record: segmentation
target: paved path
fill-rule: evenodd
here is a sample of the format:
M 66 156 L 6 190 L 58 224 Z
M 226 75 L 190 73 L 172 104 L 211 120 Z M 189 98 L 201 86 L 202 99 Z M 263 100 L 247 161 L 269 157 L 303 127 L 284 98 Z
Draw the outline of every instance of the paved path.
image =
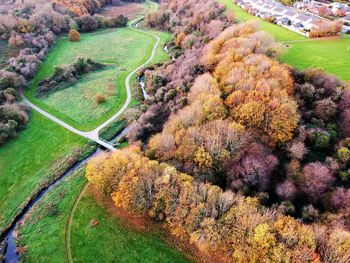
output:
M 99 136 L 99 131 L 111 123 L 123 113 L 128 107 L 131 101 L 132 95 L 131 96 L 130 80 L 133 75 L 142 68 L 152 61 L 155 55 L 158 46 L 160 41 L 160 39 L 157 35 L 137 29 L 138 23 L 134 28 L 134 22 L 141 19 L 139 18 L 130 22 L 129 29 L 148 35 L 152 36 L 156 38 L 156 42 L 153 48 L 151 55 L 147 61 L 135 69 L 130 73 L 128 75 L 125 80 L 125 85 L 127 93 L 127 98 L 124 104 L 121 109 L 110 118 L 93 130 L 87 132 L 79 130 L 66 123 L 40 108 L 31 102 L 27 99 L 22 91 L 20 91 L 20 95 L 24 102 L 30 106 L 34 110 L 60 125 L 70 131 L 76 134 L 91 140 L 108 149 L 112 151 L 116 150 L 112 145 L 107 142 L 100 139 Z

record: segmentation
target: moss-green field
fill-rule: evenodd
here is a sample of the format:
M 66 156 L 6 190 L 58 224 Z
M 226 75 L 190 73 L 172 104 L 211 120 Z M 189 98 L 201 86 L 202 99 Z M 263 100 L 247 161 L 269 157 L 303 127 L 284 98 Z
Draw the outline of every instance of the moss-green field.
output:
M 321 68 L 327 72 L 333 74 L 343 80 L 350 80 L 350 37 L 344 36 L 333 39 L 309 39 L 302 36 L 287 29 L 265 21 L 246 12 L 230 0 L 217 0 L 217 1 L 226 5 L 227 10 L 231 10 L 235 13 L 237 20 L 244 22 L 251 20 L 255 20 L 259 22 L 261 29 L 268 32 L 274 36 L 277 41 L 281 41 L 285 43 L 289 46 L 281 58 L 282 61 L 292 66 L 302 70 L 309 68 Z
M 87 193 L 80 201 L 76 212 L 73 218 L 71 237 L 71 244 L 72 254 L 74 262 L 169 262 L 180 263 L 189 261 L 177 251 L 156 235 L 137 232 L 127 227 L 109 213 L 101 206 Z M 67 224 L 70 212 L 76 199 L 86 182 L 84 174 L 84 169 L 82 169 L 65 178 L 60 184 L 56 186 L 41 200 L 36 205 L 31 212 L 30 218 L 19 230 L 19 245 L 26 246 L 27 252 L 21 254 L 21 259 L 26 262 L 67 262 L 65 238 Z M 99 223 L 95 228 L 90 227 L 90 219 L 96 219 Z
M 155 42 L 155 38 L 133 30 L 129 28 L 122 28 L 120 29 L 111 29 L 88 34 L 83 34 L 81 42 L 71 42 L 66 38 L 59 39 L 56 45 L 46 58 L 39 71 L 32 83 L 31 87 L 25 93 L 28 99 L 47 111 L 69 124 L 81 130 L 87 131 L 93 129 L 111 116 L 121 108 L 126 98 L 125 79 L 129 73 L 147 60 L 151 54 Z M 86 75 L 77 83 L 66 89 L 52 93 L 51 95 L 42 99 L 35 97 L 35 93 L 37 85 L 41 80 L 53 74 L 54 68 L 59 65 L 74 63 L 79 57 L 84 58 L 90 58 L 96 61 L 109 64 L 108 69 Z M 166 33 L 154 32 L 161 37 L 161 42 L 157 50 L 154 62 L 164 61 L 167 57 L 167 55 L 162 48 L 165 42 L 169 40 L 171 36 Z M 96 94 L 100 94 L 106 97 L 106 101 L 100 104 L 96 103 Z
M 21 206 L 26 199 L 44 182 L 51 176 L 47 172 L 52 164 L 60 157 L 70 152 L 73 148 L 80 147 L 87 142 L 85 138 L 75 135 L 37 113 L 33 112 L 28 128 L 18 134 L 18 137 L 8 143 L 0 148 L 0 232 L 10 223 L 12 218 L 21 210 Z

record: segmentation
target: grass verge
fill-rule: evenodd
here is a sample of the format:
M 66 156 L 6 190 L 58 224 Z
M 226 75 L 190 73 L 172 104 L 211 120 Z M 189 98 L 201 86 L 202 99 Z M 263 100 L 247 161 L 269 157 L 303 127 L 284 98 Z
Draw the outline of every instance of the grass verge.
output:
M 99 137 L 104 140 L 106 141 L 110 141 L 111 140 L 117 135 L 126 127 L 127 123 L 125 119 L 120 119 L 120 118 L 114 121 L 110 124 L 102 129 L 101 130 L 99 133 Z

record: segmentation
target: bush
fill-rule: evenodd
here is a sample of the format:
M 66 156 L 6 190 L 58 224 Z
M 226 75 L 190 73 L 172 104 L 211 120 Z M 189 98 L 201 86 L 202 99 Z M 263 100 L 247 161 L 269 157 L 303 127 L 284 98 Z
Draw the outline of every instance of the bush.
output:
M 327 148 L 329 144 L 330 140 L 330 135 L 328 133 L 319 131 L 314 134 L 314 140 L 316 149 L 317 148 Z
M 87 31 L 91 31 L 96 29 L 98 28 L 98 24 L 97 20 L 93 17 L 89 15 L 85 15 L 85 16 L 80 17 L 76 19 L 76 21 L 78 25 L 79 30 L 83 31 L 83 32 Z
M 102 94 L 97 94 L 95 98 L 95 100 L 97 104 L 101 104 L 105 102 L 106 101 L 106 97 Z
M 72 28 L 69 32 L 69 41 L 74 42 L 79 42 L 81 38 L 80 35 L 80 34 L 77 30 L 73 29 Z
M 337 154 L 338 159 L 344 163 L 348 162 L 350 158 L 350 150 L 344 147 L 340 147 L 342 148 L 338 149 Z

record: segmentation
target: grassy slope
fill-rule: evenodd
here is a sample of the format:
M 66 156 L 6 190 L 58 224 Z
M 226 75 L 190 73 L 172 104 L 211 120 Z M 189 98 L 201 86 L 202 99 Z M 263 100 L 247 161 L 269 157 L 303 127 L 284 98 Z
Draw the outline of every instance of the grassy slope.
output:
M 43 117 L 37 113 L 33 112 L 29 125 L 27 129 L 19 133 L 17 138 L 11 141 L 4 146 L 0 147 L 0 233 L 3 228 L 19 210 L 19 206 L 30 194 L 41 183 L 47 179 L 44 175 L 44 171 L 46 171 L 54 160 L 70 151 L 75 147 L 83 146 L 86 140 L 67 131 L 51 121 Z
M 172 262 L 176 263 L 189 262 L 178 252 L 155 235 L 142 233 L 138 233 L 129 229 L 125 226 L 117 219 L 112 216 L 103 207 L 96 203 L 95 199 L 87 194 L 82 198 L 75 215 L 72 227 L 72 248 L 73 258 L 75 262 L 93 262 L 97 258 L 102 262 L 147 262 L 151 263 L 156 262 L 168 263 Z M 89 226 L 90 220 L 95 218 L 100 222 L 94 229 Z
M 259 21 L 262 29 L 272 34 L 277 41 L 282 41 L 287 42 L 290 47 L 285 54 L 281 57 L 282 61 L 295 67 L 302 70 L 312 67 L 318 67 L 330 73 L 335 75 L 344 80 L 350 80 L 350 62 L 349 58 L 350 52 L 350 38 L 330 39 L 326 39 L 310 40 L 289 30 L 265 21 L 261 19 L 249 14 L 235 4 L 234 4 L 232 0 L 216 0 L 219 2 L 225 4 L 228 10 L 233 10 L 238 20 L 242 21 L 257 20 Z
M 287 43 L 290 47 L 286 53 L 282 57 L 282 61 L 302 70 L 312 67 L 319 67 L 328 72 L 335 75 L 344 80 L 350 80 L 350 38 L 343 38 L 339 39 L 323 39 L 304 42 Z
M 48 55 L 35 78 L 30 89 L 26 91 L 27 97 L 36 104 L 46 110 L 73 126 L 82 130 L 91 130 L 116 112 L 124 103 L 126 96 L 126 92 L 124 82 L 128 73 L 147 60 L 151 53 L 155 40 L 154 38 L 126 28 L 100 31 L 96 33 L 84 34 L 81 42 L 74 43 L 70 42 L 65 38 L 61 38 L 57 43 L 55 47 Z M 69 64 L 75 62 L 78 57 L 92 58 L 97 61 L 116 65 L 115 76 L 115 80 L 107 83 L 111 76 L 88 81 L 84 78 L 80 83 L 73 85 L 72 90 L 68 89 L 64 90 L 52 95 L 47 99 L 39 99 L 35 97 L 35 91 L 37 83 L 44 78 L 52 74 L 55 66 L 63 64 Z M 115 84 L 117 88 L 117 95 L 110 98 L 109 102 L 97 105 L 94 100 L 95 96 L 88 92 L 89 86 L 95 86 L 95 91 L 102 92 L 104 87 L 109 84 Z M 158 61 L 163 60 L 166 55 L 162 48 L 162 44 L 170 38 L 170 35 L 165 33 L 158 33 L 162 39 L 160 46 L 157 51 L 154 61 Z M 71 95 L 69 100 L 67 100 L 67 93 Z
M 232 10 L 235 14 L 235 15 L 238 20 L 243 22 L 253 20 L 258 21 L 261 29 L 267 31 L 273 35 L 277 41 L 303 40 L 306 39 L 305 37 L 289 30 L 274 24 L 270 23 L 248 13 L 235 4 L 234 5 L 233 0 L 218 0 L 216 1 L 226 5 L 225 6 L 228 10 Z
M 181 255 L 156 236 L 138 233 L 125 227 L 116 219 L 112 216 L 91 197 L 87 195 L 82 198 L 73 222 L 72 235 L 72 251 L 75 262 L 97 262 L 119 262 L 188 262 Z M 83 168 L 81 170 L 67 177 L 58 185 L 49 192 L 33 209 L 30 219 L 24 226 L 19 229 L 20 237 L 19 244 L 27 247 L 28 251 L 20 256 L 24 262 L 67 262 L 65 247 L 65 230 L 70 211 L 74 203 L 76 197 L 82 189 L 86 181 Z M 96 218 L 99 222 L 98 226 L 94 228 L 90 228 L 89 223 L 92 218 Z

